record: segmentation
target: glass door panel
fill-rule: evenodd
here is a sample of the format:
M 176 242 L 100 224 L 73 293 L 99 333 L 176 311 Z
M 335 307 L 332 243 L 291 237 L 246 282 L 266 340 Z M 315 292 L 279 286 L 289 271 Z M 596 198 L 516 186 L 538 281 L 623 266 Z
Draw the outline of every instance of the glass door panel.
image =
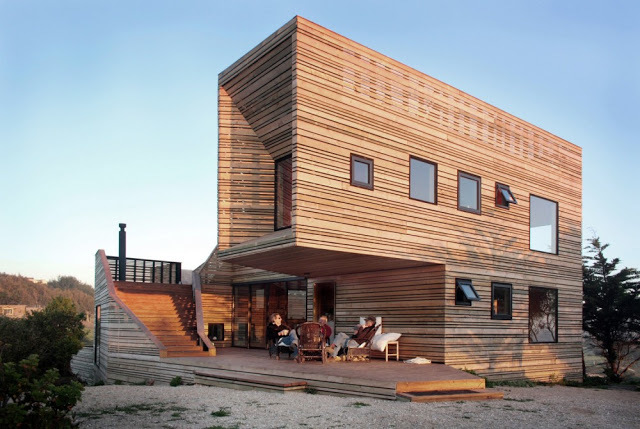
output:
M 265 285 L 255 285 L 251 287 L 250 321 L 250 347 L 266 347 L 266 329 L 267 317 L 266 312 L 265 289 Z
M 234 346 L 248 347 L 249 306 L 249 298 L 250 286 L 237 286 L 234 291 L 234 303 L 233 336 L 232 338 Z

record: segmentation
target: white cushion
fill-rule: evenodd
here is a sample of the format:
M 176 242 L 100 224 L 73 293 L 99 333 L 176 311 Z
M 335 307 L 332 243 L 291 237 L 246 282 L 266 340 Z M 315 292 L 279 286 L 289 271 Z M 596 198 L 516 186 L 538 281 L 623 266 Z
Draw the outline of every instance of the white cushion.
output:
M 374 350 L 380 351 L 384 351 L 390 341 L 397 341 L 401 337 L 401 333 L 387 333 L 383 334 L 378 334 L 374 336 L 372 340 L 371 347 Z

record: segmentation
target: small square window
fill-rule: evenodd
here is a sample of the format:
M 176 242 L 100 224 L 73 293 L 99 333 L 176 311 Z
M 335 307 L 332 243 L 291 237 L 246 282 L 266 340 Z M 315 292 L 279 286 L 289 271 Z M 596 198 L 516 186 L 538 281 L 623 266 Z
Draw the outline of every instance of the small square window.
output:
M 374 160 L 351 154 L 351 185 L 369 189 L 373 189 L 373 161 Z
M 496 183 L 496 206 L 508 209 L 510 204 L 517 204 L 517 201 L 515 197 L 508 186 L 500 183 Z
M 512 285 L 501 283 L 492 283 L 492 298 L 491 315 L 492 319 L 499 319 L 512 320 Z
M 481 212 L 481 177 L 458 171 L 458 209 L 464 211 L 480 214 Z
M 478 301 L 481 299 L 472 285 L 472 281 L 468 279 L 456 279 L 456 305 L 465 305 L 470 306 L 472 303 L 472 301 Z

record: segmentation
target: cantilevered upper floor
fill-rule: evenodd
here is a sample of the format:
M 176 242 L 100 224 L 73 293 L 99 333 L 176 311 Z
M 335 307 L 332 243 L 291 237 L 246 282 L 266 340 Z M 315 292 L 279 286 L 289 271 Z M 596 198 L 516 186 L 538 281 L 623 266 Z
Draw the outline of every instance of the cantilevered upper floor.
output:
M 433 78 L 297 16 L 219 75 L 219 155 L 218 186 L 219 258 L 226 262 L 306 277 L 368 270 L 451 263 L 510 268 L 526 263 L 529 269 L 567 271 L 572 277 L 581 267 L 581 148 Z

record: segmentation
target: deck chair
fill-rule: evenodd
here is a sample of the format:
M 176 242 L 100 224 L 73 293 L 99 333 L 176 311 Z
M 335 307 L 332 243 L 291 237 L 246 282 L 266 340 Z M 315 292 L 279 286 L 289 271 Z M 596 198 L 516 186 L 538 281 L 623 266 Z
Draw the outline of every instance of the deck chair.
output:
M 366 340 L 357 347 L 349 347 L 348 350 L 346 360 L 349 361 L 353 361 L 357 358 L 363 358 L 369 363 L 371 359 L 371 341 L 376 333 L 381 329 L 381 325 L 376 325 L 374 329 L 373 328 L 364 339 Z
M 299 341 L 298 348 L 298 362 L 301 363 L 307 360 L 316 359 L 321 360 L 323 364 L 326 362 L 325 343 L 320 323 L 311 322 L 307 322 L 300 325 L 297 329 Z
M 278 360 L 280 359 L 280 354 L 281 352 L 288 353 L 289 359 L 291 358 L 292 350 L 290 346 L 282 345 L 278 345 L 275 349 L 275 353 L 271 351 L 271 345 L 273 342 L 273 340 L 268 340 L 266 346 L 266 347 L 269 352 L 269 356 L 270 360 L 274 354 L 277 361 Z

